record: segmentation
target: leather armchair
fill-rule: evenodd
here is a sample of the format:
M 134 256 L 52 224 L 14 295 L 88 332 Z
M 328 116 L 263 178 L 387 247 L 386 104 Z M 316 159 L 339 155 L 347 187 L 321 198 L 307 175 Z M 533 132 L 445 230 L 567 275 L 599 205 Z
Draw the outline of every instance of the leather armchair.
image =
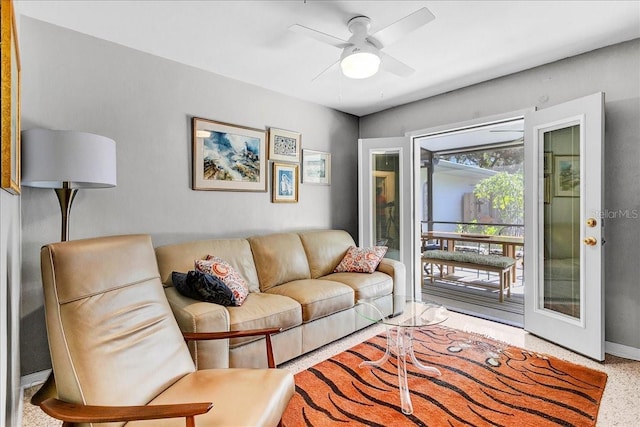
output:
M 45 400 L 39 405 L 47 414 L 64 421 L 67 426 L 79 424 L 106 423 L 110 426 L 219 426 L 277 426 L 295 388 L 292 373 L 275 368 L 269 335 L 279 329 L 182 334 L 167 302 L 159 276 L 154 250 L 149 235 L 132 235 L 79 240 L 46 245 L 41 252 L 41 261 L 47 330 L 58 397 Z M 184 340 L 222 339 L 235 338 L 250 335 L 264 335 L 269 369 L 218 369 L 196 370 Z

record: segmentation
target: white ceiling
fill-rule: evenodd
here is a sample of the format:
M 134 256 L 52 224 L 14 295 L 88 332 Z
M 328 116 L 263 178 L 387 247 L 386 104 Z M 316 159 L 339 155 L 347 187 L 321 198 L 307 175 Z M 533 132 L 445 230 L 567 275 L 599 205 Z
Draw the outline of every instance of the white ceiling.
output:
M 13 0 L 18 13 L 252 84 L 359 116 L 364 115 L 620 42 L 640 37 L 640 1 L 319 1 L 315 0 L 265 1 L 95 1 Z M 353 16 L 366 15 L 372 19 L 372 33 L 423 7 L 428 7 L 436 19 L 383 50 L 417 70 L 411 77 L 403 78 L 384 72 L 364 80 L 352 80 L 342 76 L 337 67 L 312 82 L 313 78 L 339 58 L 340 50 L 288 30 L 289 25 L 300 24 L 347 40 L 350 35 L 346 25 Z

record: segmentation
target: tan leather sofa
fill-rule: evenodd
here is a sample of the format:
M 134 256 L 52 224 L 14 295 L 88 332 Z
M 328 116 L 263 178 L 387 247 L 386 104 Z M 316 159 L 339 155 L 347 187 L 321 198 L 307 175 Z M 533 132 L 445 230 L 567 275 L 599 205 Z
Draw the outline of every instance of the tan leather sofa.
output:
M 356 246 L 351 236 L 343 230 L 314 230 L 310 231 L 259 235 L 244 239 L 212 239 L 162 246 L 155 249 L 161 277 L 170 306 L 183 332 L 201 332 L 228 331 L 276 327 L 284 330 L 272 337 L 276 363 L 287 361 L 368 326 L 372 323 L 356 313 L 355 306 L 359 299 L 374 298 L 386 314 L 394 314 L 393 295 L 404 295 L 406 273 L 403 263 L 384 258 L 374 273 L 332 273 L 351 246 Z M 231 264 L 249 283 L 250 294 L 240 307 L 227 307 L 184 297 L 172 285 L 172 272 L 186 272 L 194 269 L 195 259 L 203 259 L 208 255 L 216 255 Z M 263 338 L 250 337 L 210 342 L 197 342 L 189 345 L 198 369 L 226 367 L 266 367 Z

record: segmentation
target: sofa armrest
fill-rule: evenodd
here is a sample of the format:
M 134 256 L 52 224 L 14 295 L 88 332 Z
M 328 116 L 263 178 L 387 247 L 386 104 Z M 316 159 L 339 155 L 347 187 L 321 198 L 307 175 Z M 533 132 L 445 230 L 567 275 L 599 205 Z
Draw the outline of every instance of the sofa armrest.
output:
M 276 368 L 271 339 L 271 334 L 277 333 L 283 330 L 280 328 L 267 328 L 263 329 L 258 329 L 239 331 L 217 332 L 187 333 L 183 333 L 185 340 L 190 341 L 223 339 L 232 338 L 261 335 L 265 336 L 268 366 L 270 368 Z
M 165 288 L 165 293 L 180 329 L 184 333 L 215 332 L 226 332 L 230 330 L 230 324 L 229 313 L 225 307 L 212 303 L 193 300 L 180 294 L 175 287 Z M 216 340 L 218 341 L 198 342 L 194 341 L 189 344 L 189 349 L 198 369 L 229 368 L 229 340 Z
M 402 262 L 388 258 L 383 258 L 377 268 L 377 270 L 387 274 L 392 277 L 394 286 L 393 291 L 394 295 L 406 295 L 406 268 Z M 397 315 L 401 312 L 400 308 L 393 306 L 393 315 Z

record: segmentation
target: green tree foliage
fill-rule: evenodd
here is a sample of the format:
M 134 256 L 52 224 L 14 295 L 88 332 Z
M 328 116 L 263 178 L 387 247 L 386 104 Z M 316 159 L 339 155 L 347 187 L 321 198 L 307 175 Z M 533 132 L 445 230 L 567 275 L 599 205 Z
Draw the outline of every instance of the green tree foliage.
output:
M 501 172 L 497 174 L 482 180 L 475 186 L 474 191 L 475 197 L 480 200 L 487 200 L 493 208 L 498 210 L 501 222 L 514 224 L 523 222 L 524 210 L 524 178 L 521 172 L 513 174 L 505 172 Z
M 447 160 L 455 163 L 475 166 L 486 169 L 505 168 L 513 170 L 513 168 L 520 169 L 523 162 L 523 149 L 520 147 L 513 147 L 515 148 L 498 149 L 483 151 L 477 151 L 457 153 L 439 156 L 444 160 Z
M 480 225 L 476 223 L 479 221 L 475 219 L 471 221 L 471 224 L 457 224 L 457 233 L 471 233 L 489 235 L 498 235 L 502 227 L 494 225 L 489 226 L 485 225 Z

